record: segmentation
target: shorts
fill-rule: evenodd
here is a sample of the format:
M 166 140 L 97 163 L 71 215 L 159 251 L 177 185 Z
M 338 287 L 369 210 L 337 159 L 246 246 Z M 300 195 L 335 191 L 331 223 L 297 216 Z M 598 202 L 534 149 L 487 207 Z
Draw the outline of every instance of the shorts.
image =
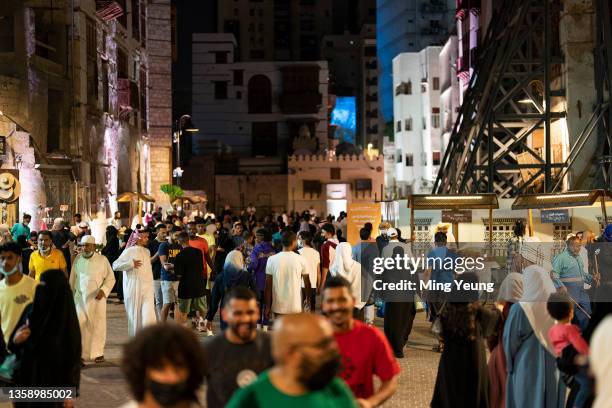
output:
M 163 304 L 171 304 L 177 302 L 177 292 L 179 281 L 166 281 L 162 280 L 161 283 L 162 294 Z
M 192 311 L 198 311 L 204 316 L 206 313 L 206 302 L 204 297 L 196 297 L 198 298 L 180 299 L 178 300 L 179 310 L 182 313 L 188 313 Z

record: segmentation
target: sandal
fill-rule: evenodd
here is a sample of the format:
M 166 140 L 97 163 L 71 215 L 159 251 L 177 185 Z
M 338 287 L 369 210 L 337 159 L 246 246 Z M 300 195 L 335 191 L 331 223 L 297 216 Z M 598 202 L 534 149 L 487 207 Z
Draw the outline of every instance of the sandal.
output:
M 98 364 L 100 363 L 104 363 L 105 361 L 105 360 L 104 356 L 99 356 L 94 359 L 94 362 Z

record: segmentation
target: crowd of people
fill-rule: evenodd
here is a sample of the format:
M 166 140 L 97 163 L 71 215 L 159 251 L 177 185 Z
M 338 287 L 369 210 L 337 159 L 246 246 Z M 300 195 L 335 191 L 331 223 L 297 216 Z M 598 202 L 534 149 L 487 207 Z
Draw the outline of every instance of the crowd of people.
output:
M 389 222 L 362 225 L 358 244 L 347 243 L 347 213 L 320 219 L 313 207 L 303 212 L 260 216 L 251 204 L 245 211 L 235 215 L 228 205 L 217 215 L 210 213 L 189 216 L 177 211 L 147 213 L 131 229 L 123 225 L 119 213 L 109 220 L 104 241 L 96 242 L 87 223 L 76 214 L 73 226 L 58 218 L 50 230 L 30 231 L 28 215 L 3 236 L 0 246 L 0 363 L 0 382 L 22 386 L 79 386 L 79 373 L 84 364 L 103 364 L 106 338 L 106 307 L 112 292 L 125 308 L 130 339 L 125 348 L 122 366 L 134 400 L 128 406 L 175 407 L 198 405 L 200 388 L 205 383 L 207 407 L 262 407 L 279 406 L 378 407 L 396 393 L 402 359 L 417 311 L 417 301 L 422 299 L 441 353 L 431 407 L 564 407 L 609 406 L 606 388 L 602 381 L 612 368 L 604 338 L 612 334 L 612 318 L 591 292 L 608 286 L 607 264 L 596 260 L 612 256 L 612 248 L 593 249 L 594 234 L 582 232 L 568 236 L 565 250 L 549 260 L 541 244 L 527 238 L 520 222 L 508 247 L 508 273 L 499 290 L 497 302 L 483 304 L 477 290 L 463 290 L 451 296 L 435 289 L 379 304 L 366 277 L 376 257 L 412 256 L 412 247 Z M 420 271 L 423 280 L 478 282 L 481 277 L 471 272 L 460 274 L 440 262 L 440 266 Z M 463 253 L 450 243 L 448 230 L 437 231 L 428 259 L 455 259 Z M 612 224 L 596 240 L 612 243 Z M 376 313 L 384 319 L 383 331 L 374 326 Z M 221 331 L 213 334 L 213 322 L 218 318 Z M 205 334 L 200 343 L 195 332 Z M 71 406 L 71 400 L 56 405 Z

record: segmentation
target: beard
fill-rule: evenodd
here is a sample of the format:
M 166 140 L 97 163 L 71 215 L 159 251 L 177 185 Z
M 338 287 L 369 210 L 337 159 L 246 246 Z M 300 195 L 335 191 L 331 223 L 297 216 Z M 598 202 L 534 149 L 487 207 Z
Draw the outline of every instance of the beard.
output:
M 239 338 L 243 341 L 247 341 L 251 340 L 255 331 L 257 326 L 256 323 L 240 323 L 238 324 L 230 324 L 228 325 L 233 334 Z M 240 330 L 245 327 L 248 329 L 247 334 L 244 334 L 244 330 Z
M 328 354 L 326 357 L 321 359 L 316 363 L 303 355 L 300 365 L 300 374 L 298 379 L 309 391 L 317 391 L 326 387 L 334 378 L 339 372 L 341 364 L 341 357 L 338 351 L 334 350 L 333 352 Z

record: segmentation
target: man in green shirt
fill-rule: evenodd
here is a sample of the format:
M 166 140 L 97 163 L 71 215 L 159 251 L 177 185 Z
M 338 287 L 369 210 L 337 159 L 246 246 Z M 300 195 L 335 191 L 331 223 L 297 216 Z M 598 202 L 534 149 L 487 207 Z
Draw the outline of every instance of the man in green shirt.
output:
M 256 381 L 236 392 L 226 408 L 288 407 L 295 408 L 356 408 L 357 404 L 349 389 L 343 381 L 337 377 L 340 363 L 340 356 L 334 339 L 332 326 L 323 317 L 307 313 L 283 316 L 275 325 L 272 335 L 272 352 L 276 365 L 260 375 Z

